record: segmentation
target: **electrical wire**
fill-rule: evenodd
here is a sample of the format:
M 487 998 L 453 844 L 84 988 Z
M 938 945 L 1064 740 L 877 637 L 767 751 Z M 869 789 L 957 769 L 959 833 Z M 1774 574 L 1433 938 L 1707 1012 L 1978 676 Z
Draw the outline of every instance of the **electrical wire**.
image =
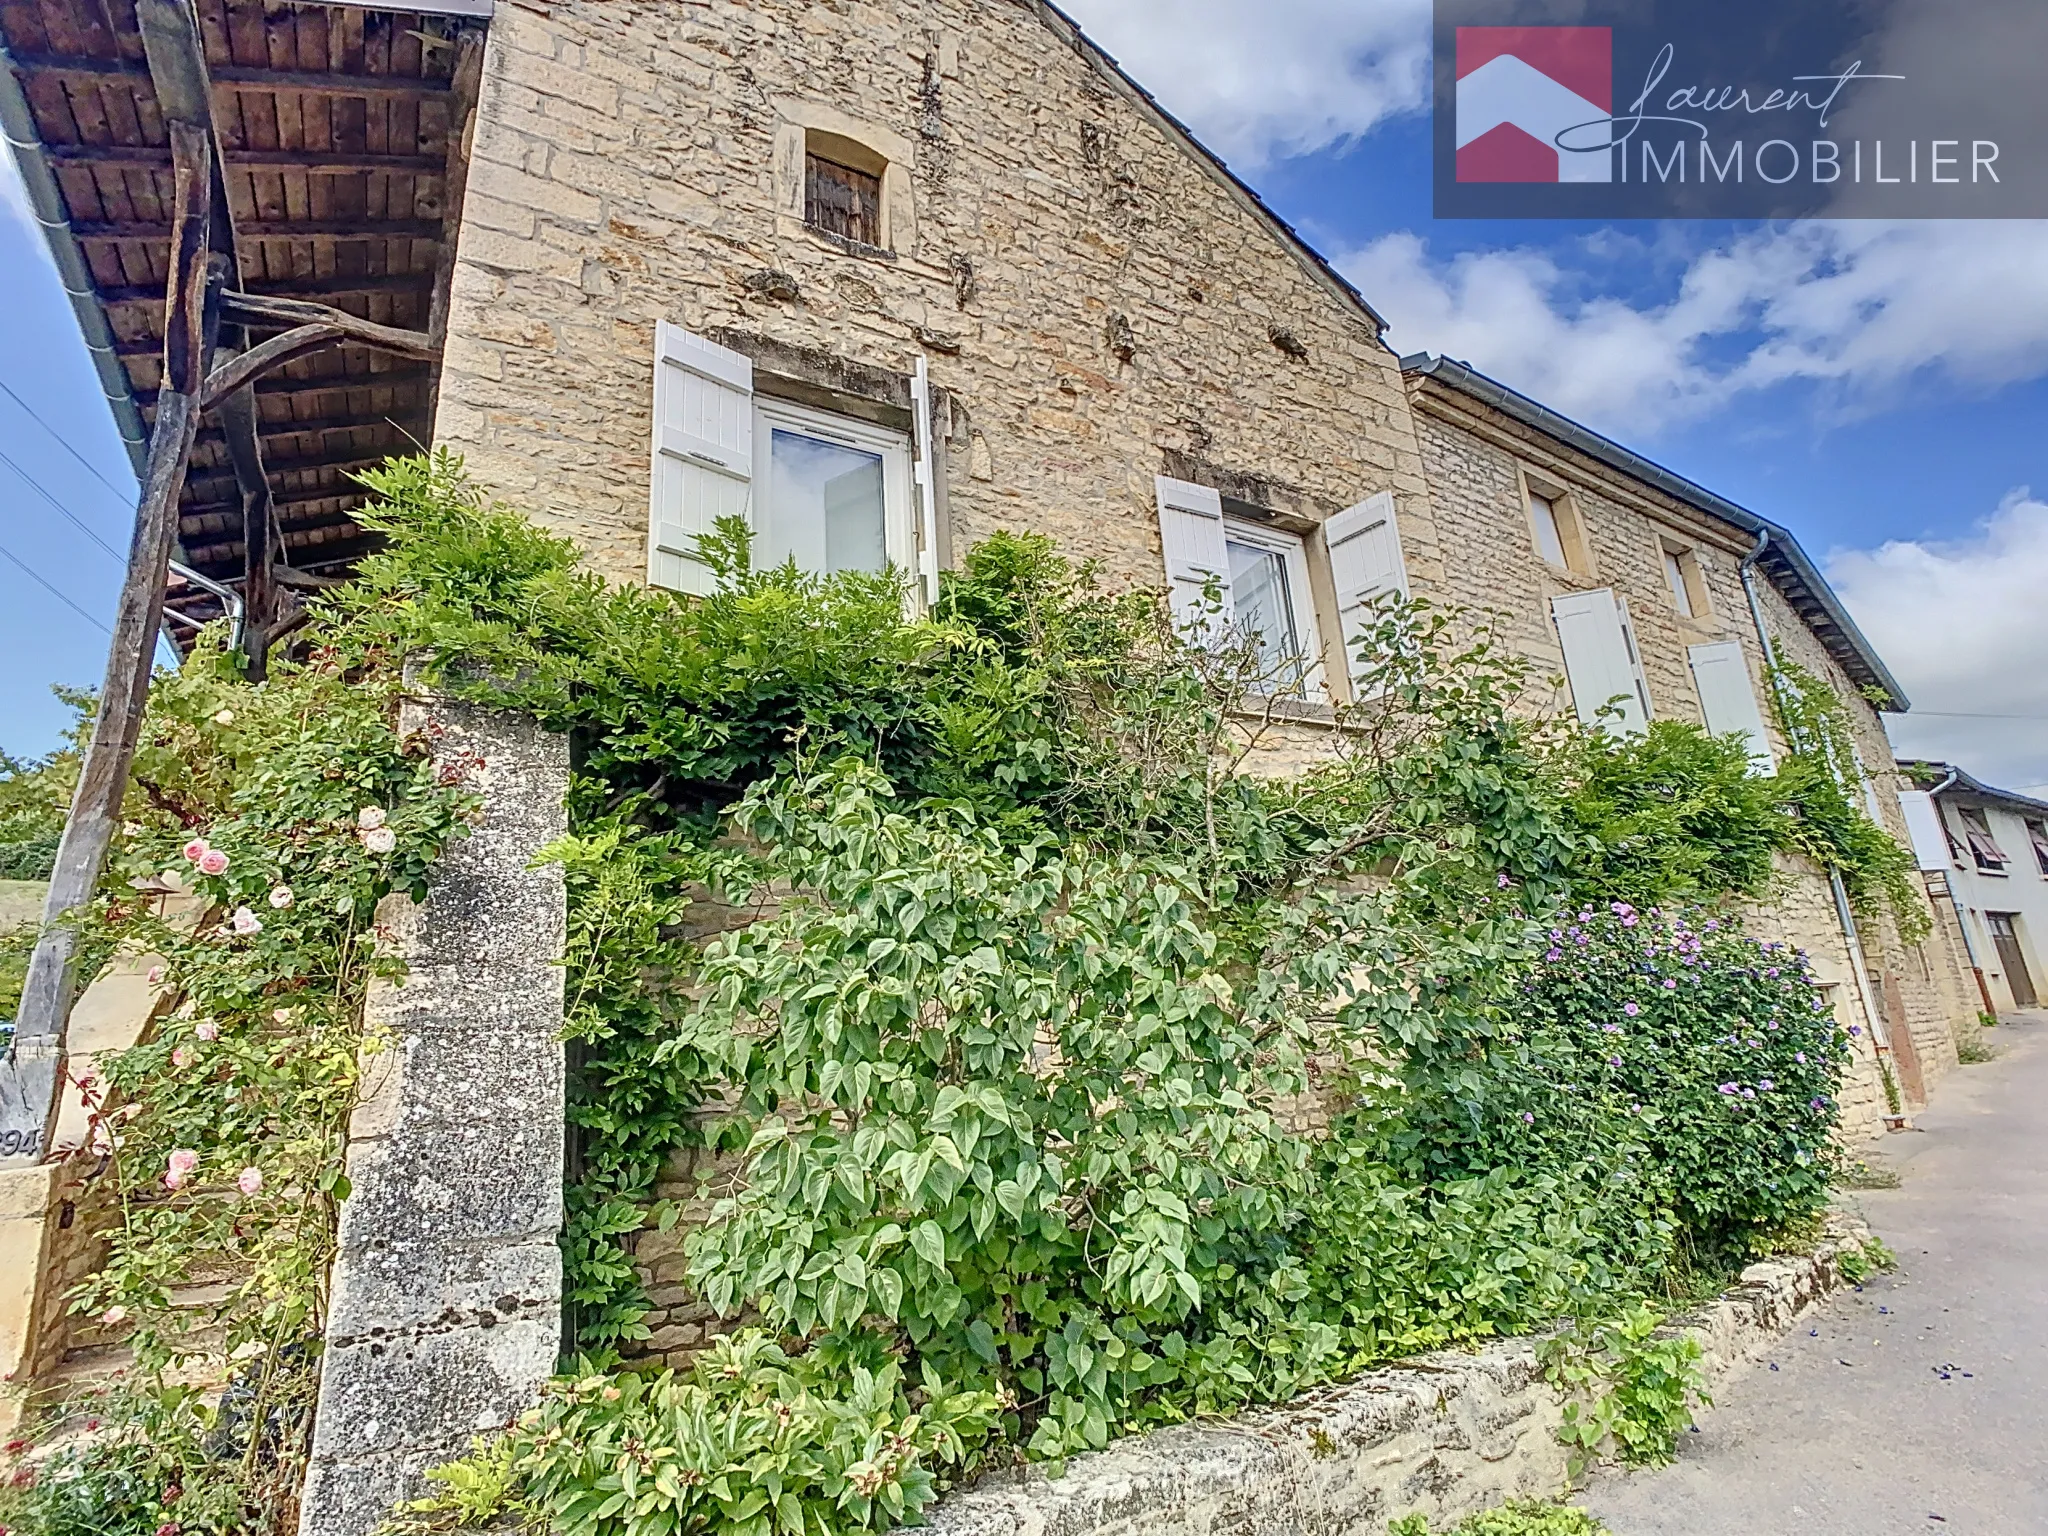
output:
M 71 511 L 38 481 L 2 450 L 0 452 L 0 461 L 24 481 L 47 503 L 76 527 L 118 563 L 125 564 L 125 558 L 92 528 Z
M 90 473 L 126 504 L 132 504 L 136 494 L 134 487 L 125 490 L 107 479 L 103 473 L 60 433 L 45 420 L 15 391 L 1 379 L 0 389 L 47 432 Z
M 28 565 L 4 545 L 0 545 L 0 556 L 4 556 L 24 573 L 81 617 L 111 637 L 112 632 L 109 626 L 90 613 Z

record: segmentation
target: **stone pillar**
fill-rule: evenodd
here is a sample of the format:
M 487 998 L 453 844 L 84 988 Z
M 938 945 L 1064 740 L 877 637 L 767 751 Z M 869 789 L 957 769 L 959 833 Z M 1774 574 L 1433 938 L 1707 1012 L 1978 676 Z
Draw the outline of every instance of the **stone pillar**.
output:
M 559 867 L 533 868 L 536 851 L 565 830 L 566 743 L 526 719 L 440 702 L 407 708 L 403 728 L 428 732 L 438 761 L 466 763 L 485 803 L 480 824 L 446 851 L 425 904 L 394 897 L 380 915 L 409 967 L 401 983 L 373 983 L 365 1008 L 366 1035 L 383 1037 L 383 1050 L 366 1058 L 362 1100 L 351 1123 L 347 1166 L 352 1190 L 342 1209 L 312 1451 L 302 1505 L 300 1536 L 368 1536 L 398 1499 L 419 1496 L 424 1469 L 466 1452 L 472 1436 L 504 1426 L 530 1404 L 555 1367 L 560 1346 L 564 1075 L 563 1019 L 566 901 Z

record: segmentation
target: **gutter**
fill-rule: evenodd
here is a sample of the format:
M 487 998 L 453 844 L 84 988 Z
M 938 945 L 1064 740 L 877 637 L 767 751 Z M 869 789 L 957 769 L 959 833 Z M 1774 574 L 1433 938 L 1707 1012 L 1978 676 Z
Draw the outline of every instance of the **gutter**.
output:
M 1418 352 L 1400 359 L 1403 374 L 1434 378 L 1588 455 L 1748 533 L 1768 536 L 1765 542 L 1811 595 L 1876 684 L 1889 698 L 1888 712 L 1905 713 L 1911 708 L 1907 696 L 1789 530 L 1779 526 L 1574 421 L 1453 360 Z
M 61 194 L 42 152 L 39 134 L 9 53 L 0 45 L 0 129 L 14 155 L 36 223 L 41 227 L 61 284 L 70 302 L 116 426 L 140 482 L 147 458 L 148 435 L 126 371 L 114 349 L 115 340 L 99 300 L 96 287 L 72 233 Z

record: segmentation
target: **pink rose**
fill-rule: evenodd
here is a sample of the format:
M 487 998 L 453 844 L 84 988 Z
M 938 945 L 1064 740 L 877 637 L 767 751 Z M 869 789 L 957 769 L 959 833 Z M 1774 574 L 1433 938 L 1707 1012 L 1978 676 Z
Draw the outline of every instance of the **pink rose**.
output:
M 230 861 L 225 854 L 216 849 L 208 848 L 197 861 L 200 872 L 206 875 L 215 876 L 223 873 L 228 869 Z
M 194 838 L 186 843 L 182 850 L 183 855 L 189 862 L 198 863 L 206 854 L 209 850 L 209 844 L 205 838 Z
M 268 895 L 269 905 L 274 909 L 282 910 L 290 907 L 294 900 L 294 894 L 288 885 L 280 884 L 272 889 Z
M 210 1042 L 216 1041 L 220 1034 L 220 1027 L 217 1021 L 210 1019 L 206 1019 L 199 1022 L 195 1027 L 194 1033 L 200 1040 Z
M 155 986 L 160 985 L 164 977 L 164 969 L 161 965 L 151 966 L 147 973 L 146 980 L 148 985 Z
M 243 906 L 236 909 L 230 921 L 231 928 L 238 935 L 252 935 L 261 931 L 263 925 L 250 908 Z
M 190 1047 L 182 1044 L 174 1048 L 170 1058 L 174 1067 L 182 1070 L 190 1066 L 194 1058 L 194 1053 Z
M 390 854 L 395 848 L 396 840 L 394 832 L 389 827 L 380 826 L 360 833 L 361 841 L 368 852 L 379 855 Z
M 166 1187 L 174 1190 L 182 1187 L 198 1165 L 199 1155 L 194 1149 L 178 1148 L 169 1153 L 167 1170 L 163 1180 Z
M 264 1180 L 261 1169 L 253 1165 L 244 1168 L 238 1176 L 237 1186 L 245 1196 L 253 1196 L 262 1189 Z
M 360 830 L 369 831 L 384 827 L 387 818 L 385 811 L 375 806 L 363 807 L 358 813 L 357 822 Z

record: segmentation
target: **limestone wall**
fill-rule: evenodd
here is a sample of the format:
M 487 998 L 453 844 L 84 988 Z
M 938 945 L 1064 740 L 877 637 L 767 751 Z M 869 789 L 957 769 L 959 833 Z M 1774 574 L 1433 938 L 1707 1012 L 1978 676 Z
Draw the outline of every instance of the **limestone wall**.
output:
M 653 327 L 664 318 L 754 356 L 757 371 L 851 395 L 905 422 L 912 360 L 922 353 L 946 405 L 942 487 L 954 550 L 1001 527 L 1041 529 L 1117 583 L 1163 584 L 1152 475 L 1196 468 L 1310 524 L 1383 488 L 1397 495 L 1410 572 L 1434 584 L 1441 567 L 1399 369 L 1368 316 L 1049 12 L 1019 0 L 751 0 L 682 5 L 626 0 L 509 0 L 495 12 L 477 115 L 437 417 L 437 442 L 462 451 L 486 485 L 579 541 L 609 576 L 641 579 L 647 534 Z M 903 169 L 890 251 L 852 247 L 807 228 L 790 202 L 789 136 L 804 125 L 860 134 Z
M 1532 1341 L 1516 1338 L 1471 1353 L 1448 1351 L 1383 1369 L 1285 1405 L 1217 1423 L 1185 1426 L 1117 1443 L 1102 1452 L 1073 1458 L 1057 1480 L 1036 1469 L 986 1481 L 943 1499 L 930 1520 L 933 1536 L 1218 1536 L 1241 1532 L 1320 1532 L 1375 1536 L 1393 1519 L 1420 1510 L 1436 1530 L 1512 1498 L 1553 1496 L 1566 1482 L 1567 1456 L 1555 1438 L 1562 1406 L 1541 1375 Z M 1679 1322 L 1701 1341 L 1709 1381 L 1767 1346 L 1842 1281 L 1838 1254 L 1865 1235 L 1859 1224 L 1838 1221 L 1813 1254 L 1751 1265 L 1736 1288 Z

